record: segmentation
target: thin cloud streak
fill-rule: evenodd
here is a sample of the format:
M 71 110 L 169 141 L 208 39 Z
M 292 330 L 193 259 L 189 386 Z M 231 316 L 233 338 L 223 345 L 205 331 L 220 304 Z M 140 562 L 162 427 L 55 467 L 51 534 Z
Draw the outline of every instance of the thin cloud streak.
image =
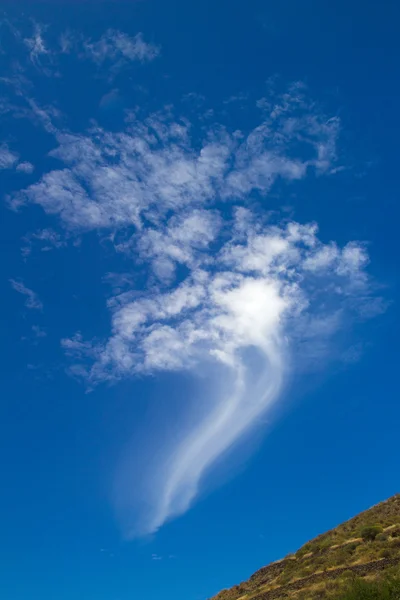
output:
M 96 64 L 101 65 L 106 61 L 114 61 L 118 59 L 123 59 L 130 61 L 148 62 L 154 60 L 159 54 L 161 48 L 144 40 L 142 33 L 138 33 L 133 38 L 119 31 L 109 29 L 97 42 L 85 41 L 83 45 L 87 57 L 94 61 Z
M 186 511 L 197 497 L 203 479 L 216 460 L 242 438 L 277 401 L 290 372 L 296 367 L 299 351 L 313 360 L 312 350 L 318 348 L 319 360 L 327 362 L 334 337 L 353 320 L 360 301 L 373 294 L 365 270 L 368 259 L 364 249 L 352 243 L 337 251 L 337 256 L 329 266 L 317 259 L 329 245 L 324 246 L 318 239 L 315 225 L 303 226 L 290 222 L 286 227 L 267 227 L 263 230 L 253 225 L 249 226 L 243 240 L 232 239 L 221 248 L 207 272 L 197 272 L 171 292 L 129 302 L 125 295 L 114 305 L 113 334 L 105 346 L 81 348 L 82 340 L 76 345 L 81 356 L 89 353 L 96 362 L 86 376 L 93 381 L 128 376 L 133 373 L 153 373 L 159 371 L 193 372 L 211 365 L 218 370 L 219 380 L 226 382 L 222 389 L 207 400 L 207 414 L 193 426 L 180 428 L 181 440 L 166 444 L 154 467 L 139 476 L 128 459 L 118 479 L 115 499 L 124 532 L 128 537 L 154 532 L 168 520 Z M 132 501 L 130 488 L 136 488 L 144 503 Z M 135 481 L 145 479 L 143 493 L 138 490 Z M 245 225 L 239 220 L 236 230 Z
M 10 278 L 11 287 L 17 292 L 21 294 L 26 297 L 25 306 L 30 309 L 43 310 L 43 305 L 37 294 L 32 290 L 25 286 L 22 281 L 18 281 Z
M 254 423 L 277 399 L 282 384 L 283 370 L 282 359 L 277 348 L 270 348 L 268 354 L 265 354 L 264 374 L 256 390 L 252 392 L 249 380 L 252 376 L 252 371 L 245 376 L 244 365 L 240 363 L 231 367 L 231 380 L 233 380 L 233 392 L 220 399 L 205 421 L 194 430 L 177 450 L 171 465 L 168 469 L 161 500 L 148 526 L 148 532 L 157 531 L 165 522 L 173 517 L 183 513 L 190 507 L 198 493 L 202 478 L 217 459 L 233 446 Z

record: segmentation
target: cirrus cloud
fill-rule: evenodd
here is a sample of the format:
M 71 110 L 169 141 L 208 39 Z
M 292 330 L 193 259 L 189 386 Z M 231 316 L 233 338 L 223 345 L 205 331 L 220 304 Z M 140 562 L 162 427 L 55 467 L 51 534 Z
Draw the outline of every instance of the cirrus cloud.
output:
M 242 220 L 243 212 L 238 211 L 236 224 L 232 224 L 233 235 L 212 255 L 208 254 L 196 264 L 183 281 L 167 290 L 148 289 L 139 294 L 124 293 L 111 299 L 112 334 L 104 344 L 84 341 L 81 336 L 63 340 L 64 348 L 78 360 L 73 373 L 84 377 L 92 385 L 133 375 L 217 369 L 224 384 L 204 401 L 208 409 L 192 427 L 184 428 L 173 444 L 167 443 L 162 457 L 139 477 L 129 460 L 119 474 L 115 495 L 115 501 L 124 532 L 128 536 L 154 532 L 167 520 L 186 511 L 198 494 L 202 480 L 217 458 L 224 454 L 266 414 L 278 400 L 289 374 L 299 363 L 314 360 L 317 351 L 319 361 L 325 362 L 334 355 L 333 349 L 337 337 L 356 318 L 359 302 L 374 298 L 365 269 L 368 259 L 363 246 L 352 242 L 341 248 L 335 245 L 336 252 L 329 265 L 319 257 L 330 252 L 331 244 L 323 244 L 318 238 L 315 224 L 306 225 L 290 222 L 285 225 L 247 225 Z
M 88 339 L 79 331 L 61 340 L 73 374 L 93 387 L 103 382 L 115 382 L 123 378 L 165 373 L 218 373 L 219 384 L 205 397 L 196 419 L 186 419 L 173 440 L 158 441 L 161 452 L 149 456 L 140 474 L 128 456 L 116 476 L 114 502 L 125 536 L 153 533 L 168 520 L 186 511 L 194 501 L 210 468 L 263 418 L 281 397 L 291 371 L 334 358 L 342 332 L 350 329 L 353 322 L 377 313 L 377 299 L 367 273 L 368 257 L 365 246 L 355 240 L 343 245 L 320 240 L 316 223 L 301 223 L 267 214 L 269 195 L 279 189 L 289 189 L 302 179 L 333 174 L 337 170 L 340 123 L 336 117 L 328 118 L 307 98 L 303 88 L 294 84 L 286 93 L 259 100 L 260 122 L 252 128 L 235 128 L 207 113 L 194 122 L 171 107 L 143 116 L 139 112 L 119 131 L 109 131 L 95 123 L 83 133 L 47 126 L 56 143 L 49 156 L 59 164 L 42 175 L 37 181 L 8 199 L 16 211 L 36 204 L 56 220 L 67 239 L 93 230 L 108 238 L 117 254 L 130 261 L 131 271 L 122 276 L 106 274 L 116 291 L 108 300 L 112 328 L 106 339 Z M 128 51 L 121 37 L 116 40 L 108 35 L 101 42 L 88 48 L 97 63 Z M 61 247 L 61 233 L 48 229 L 32 237 Z M 141 286 L 135 286 L 132 273 L 146 271 Z

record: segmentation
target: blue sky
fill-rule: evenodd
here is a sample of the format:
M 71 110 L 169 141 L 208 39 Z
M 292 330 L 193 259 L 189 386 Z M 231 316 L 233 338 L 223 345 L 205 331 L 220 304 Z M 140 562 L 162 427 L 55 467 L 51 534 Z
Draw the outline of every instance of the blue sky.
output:
M 2 316 L 0 434 L 2 482 L 1 596 L 8 600 L 39 596 L 44 600 L 126 600 L 134 597 L 201 600 L 245 578 L 261 566 L 286 555 L 317 534 L 398 491 L 398 298 L 398 198 L 399 78 L 398 5 L 387 1 L 384 11 L 375 4 L 336 3 L 334 13 L 329 3 L 203 2 L 59 2 L 47 0 L 6 8 L 2 14 L 0 60 L 1 295 Z

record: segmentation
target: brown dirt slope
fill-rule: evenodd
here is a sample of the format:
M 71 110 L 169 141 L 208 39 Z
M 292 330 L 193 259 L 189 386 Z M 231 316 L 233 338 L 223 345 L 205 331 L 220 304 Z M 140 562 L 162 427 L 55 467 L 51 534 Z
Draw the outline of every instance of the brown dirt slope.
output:
M 338 591 L 348 578 L 355 575 L 371 579 L 388 569 L 400 569 L 400 493 L 378 504 L 307 543 L 294 554 L 260 569 L 251 576 L 249 580 L 217 594 L 212 600 L 279 600 L 283 598 L 291 598 L 299 600 L 310 600 L 328 597 L 332 591 Z

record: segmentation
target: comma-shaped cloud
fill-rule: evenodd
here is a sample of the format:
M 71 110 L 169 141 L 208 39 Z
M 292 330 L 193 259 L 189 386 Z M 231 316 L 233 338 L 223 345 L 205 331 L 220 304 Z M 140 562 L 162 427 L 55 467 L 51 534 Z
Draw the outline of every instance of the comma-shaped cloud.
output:
M 168 371 L 178 372 L 217 369 L 223 382 L 204 402 L 207 409 L 195 425 L 181 428 L 179 439 L 167 445 L 156 464 L 140 475 L 141 483 L 137 483 L 138 475 L 128 459 L 119 475 L 115 496 L 118 511 L 127 535 L 154 532 L 167 520 L 186 511 L 197 495 L 203 477 L 218 458 L 228 450 L 266 414 L 278 400 L 294 363 L 305 360 L 307 354 L 314 360 L 313 349 L 318 348 L 318 354 L 327 355 L 330 343 L 370 295 L 370 286 L 365 270 L 368 259 L 362 244 L 350 243 L 341 249 L 334 243 L 325 245 L 318 240 L 316 226 L 290 222 L 285 225 L 261 225 L 246 208 L 236 212 L 231 236 L 215 254 L 206 253 L 185 279 L 167 291 L 145 291 L 136 299 L 125 293 L 114 299 L 110 306 L 113 312 L 111 336 L 105 344 L 96 346 L 78 337 L 62 342 L 70 353 L 91 357 L 94 362 L 85 375 L 92 383 L 133 375 Z
M 218 372 L 216 388 L 209 391 L 196 418 L 185 418 L 175 439 L 162 441 L 161 451 L 148 456 L 148 468 L 139 471 L 130 457 L 120 466 L 113 499 L 126 536 L 155 532 L 166 521 L 186 511 L 195 499 L 210 468 L 266 415 L 280 398 L 290 372 L 300 364 L 329 358 L 339 333 L 352 321 L 379 309 L 366 270 L 368 259 L 364 245 L 352 241 L 340 248 L 335 242 L 323 243 L 319 238 L 316 224 L 301 224 L 282 217 L 273 220 L 257 202 L 268 202 L 268 195 L 277 182 L 289 186 L 309 176 L 331 174 L 337 166 L 336 147 L 340 121 L 323 117 L 305 97 L 301 87 L 293 86 L 283 97 L 258 103 L 264 113 L 260 125 L 249 131 L 232 130 L 218 122 L 194 130 L 188 119 L 172 114 L 172 108 L 128 123 L 122 132 L 109 132 L 96 125 L 88 132 L 74 133 L 52 127 L 57 146 L 51 153 L 62 165 L 42 175 L 40 179 L 9 200 L 14 209 L 31 204 L 40 205 L 48 215 L 55 215 L 69 236 L 95 230 L 111 236 L 116 251 L 132 259 L 132 272 L 145 264 L 149 276 L 138 291 L 128 276 L 124 278 L 124 289 L 109 299 L 112 323 L 109 337 L 102 341 L 87 340 L 79 333 L 62 341 L 66 354 L 73 358 L 72 373 L 85 379 L 90 386 L 127 377 L 165 372 Z M 99 63 L 107 55 L 142 53 L 141 39 L 130 40 L 110 35 L 88 49 Z M 61 242 L 48 232 L 45 239 Z

